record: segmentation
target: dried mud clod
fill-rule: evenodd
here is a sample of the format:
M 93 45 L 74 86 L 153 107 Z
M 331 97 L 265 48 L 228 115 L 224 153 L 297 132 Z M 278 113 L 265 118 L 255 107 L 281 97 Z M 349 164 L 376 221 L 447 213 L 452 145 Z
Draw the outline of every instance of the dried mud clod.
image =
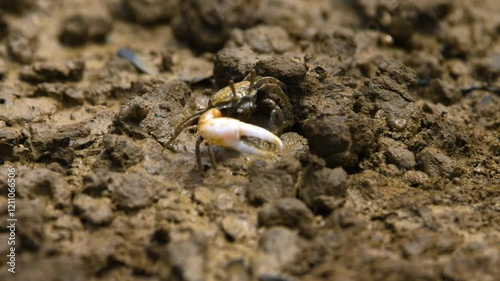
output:
M 380 27 L 398 41 L 405 43 L 417 32 L 438 32 L 440 21 L 449 13 L 452 8 L 451 1 L 447 0 L 433 1 L 423 1 L 416 3 L 409 1 L 400 1 L 396 2 L 384 0 L 374 1 L 359 0 L 355 3 L 363 12 L 366 21 L 371 21 L 375 20 Z
M 166 270 L 162 273 L 164 279 L 170 279 L 177 278 L 188 281 L 203 280 L 205 274 L 204 270 L 206 262 L 205 258 L 207 254 L 207 249 L 204 242 L 201 237 L 196 237 L 194 235 L 184 241 L 175 242 L 168 245 L 166 251 L 162 254 L 162 258 L 168 266 Z
M 325 167 L 325 162 L 317 156 L 312 155 L 308 155 L 302 159 L 302 160 L 306 166 L 301 178 L 298 189 L 298 197 L 313 211 L 317 213 L 327 213 L 339 207 L 343 202 L 347 194 L 348 182 L 348 176 L 344 169 L 340 167 L 333 169 Z
M 438 102 L 446 105 L 450 105 L 456 103 L 462 99 L 462 95 L 458 88 L 455 87 L 449 82 L 438 79 L 434 80 L 426 87 L 420 92 L 420 96 L 428 100 L 438 103 Z
M 159 142 L 166 142 L 167 138 L 173 133 L 173 128 L 182 121 L 182 111 L 187 99 L 191 92 L 184 82 L 178 81 L 173 81 L 167 82 L 159 81 L 157 82 L 135 85 L 137 91 L 143 95 L 132 98 L 122 106 L 116 118 L 115 123 L 116 129 L 126 134 L 135 138 L 145 138 L 150 135 Z
M 20 159 L 16 154 L 16 150 L 22 138 L 20 131 L 14 129 L 3 127 L 0 131 L 0 153 L 2 156 L 0 159 L 0 164 L 2 164 L 6 161 L 16 161 Z M 5 127 L 5 121 L 4 124 Z
M 33 160 L 38 161 L 55 161 L 63 165 L 69 165 L 73 162 L 75 155 L 74 148 L 73 146 L 77 140 L 87 137 L 91 130 L 83 124 L 69 126 L 53 127 L 46 124 L 32 124 L 29 128 L 29 142 Z
M 97 225 L 101 225 L 110 223 L 114 217 L 110 198 L 101 198 L 97 199 L 92 197 L 85 194 L 80 194 L 74 198 L 73 203 L 74 206 L 77 211 L 80 212 L 83 219 L 88 221 L 93 224 Z
M 27 171 L 21 175 L 20 182 L 22 186 L 19 191 L 20 196 L 27 199 L 42 198 L 45 203 L 53 201 L 54 207 L 61 208 L 65 208 L 69 207 L 71 198 L 71 191 L 68 187 L 67 183 L 63 176 L 60 173 L 54 172 L 44 168 L 36 169 Z
M 281 0 L 266 0 L 268 1 L 263 1 L 256 13 L 261 21 L 265 24 L 270 25 L 282 26 L 292 37 L 304 39 L 309 39 L 317 31 L 323 28 L 329 17 L 332 9 L 330 2 L 321 0 L 312 2 L 304 0 L 293 1 Z
M 78 203 L 78 210 L 86 214 L 86 219 L 95 224 L 109 223 L 113 216 L 112 211 L 116 210 L 138 210 L 149 206 L 164 195 L 163 188 L 166 193 L 168 188 L 161 184 L 152 176 L 141 176 L 140 174 L 131 172 L 126 174 L 101 169 L 97 169 L 86 175 L 84 179 L 84 187 L 81 193 L 78 194 L 75 203 Z M 99 212 L 89 213 L 95 208 L 99 209 Z
M 255 261 L 252 268 L 253 275 L 262 280 L 270 279 L 271 280 L 283 280 L 284 277 L 283 270 L 288 265 L 292 263 L 300 254 L 299 254 L 304 244 L 297 232 L 281 226 L 273 226 L 266 230 L 261 236 L 259 240 L 259 247 Z
M 431 147 L 429 147 L 421 151 L 418 155 L 418 162 L 422 170 L 432 177 L 441 177 L 452 178 L 457 175 L 457 172 L 454 161 L 450 157 Z
M 347 168 L 351 168 L 355 167 L 363 157 L 368 155 L 374 148 L 374 139 L 381 131 L 380 127 L 377 123 L 362 115 L 352 114 L 346 117 L 338 116 L 313 117 L 303 122 L 303 131 L 310 144 L 311 152 L 315 153 L 325 159 L 326 162 L 329 167 L 342 166 Z
M 391 138 L 381 137 L 379 140 L 379 151 L 383 152 L 387 159 L 387 163 L 396 165 L 399 169 L 403 169 L 410 170 L 414 168 L 416 164 L 415 156 L 413 152 L 407 149 L 404 144 Z
M 159 186 L 154 186 L 155 183 L 146 178 L 143 177 L 139 174 L 129 174 L 125 175 L 119 175 L 113 176 L 113 180 L 108 187 L 111 192 L 111 196 L 112 200 L 119 208 L 130 209 L 143 208 L 151 205 L 155 198 L 154 189 Z
M 336 116 L 332 116 L 330 117 L 325 117 L 311 118 L 305 121 L 303 129 L 305 137 L 309 139 L 308 141 L 311 151 L 326 159 L 331 157 L 333 161 L 339 161 L 334 163 L 336 164 L 343 160 L 349 163 L 349 155 L 343 157 L 339 157 L 347 152 L 352 143 L 352 137 L 348 126 L 344 117 Z
M 73 106 L 83 105 L 85 100 L 84 91 L 75 87 L 66 85 L 63 83 L 42 83 L 37 85 L 34 94 L 35 97 L 44 96 L 50 97 L 58 101 L 63 105 L 68 107 Z
M 254 68 L 258 60 L 258 56 L 254 52 L 247 48 L 224 48 L 217 53 L 215 57 L 214 68 L 214 77 L 218 88 L 222 88 L 228 85 L 229 80 L 240 81 L 244 79 Z
M 314 216 L 310 209 L 300 200 L 293 198 L 284 198 L 275 200 L 271 203 L 265 204 L 260 210 L 258 214 L 258 222 L 260 226 L 265 226 L 269 227 L 274 226 L 285 226 L 289 228 L 296 229 L 306 235 L 310 235 L 314 230 L 313 224 L 314 220 Z
M 292 93 L 297 92 L 298 85 L 302 82 L 306 75 L 307 70 L 306 66 L 302 61 L 292 57 L 282 56 L 278 56 L 274 56 L 260 59 L 256 64 L 255 67 L 257 74 L 264 76 L 269 76 L 274 77 L 287 85 L 287 89 Z
M 124 168 L 128 168 L 134 165 L 139 163 L 143 160 L 144 156 L 143 152 L 140 146 L 136 145 L 132 140 L 125 136 L 121 135 L 106 134 L 104 137 L 104 145 L 109 156 L 113 163 L 120 167 Z
M 181 1 L 177 0 L 121 0 L 122 4 L 127 12 L 133 20 L 139 23 L 144 24 L 152 24 L 162 22 L 168 22 L 175 14 Z
M 357 45 L 355 40 L 355 36 L 350 29 L 343 29 L 336 27 L 332 27 L 333 31 L 324 31 L 322 30 L 315 33 L 311 41 L 307 46 L 305 50 L 306 55 L 305 59 L 309 69 L 315 69 L 319 67 L 332 75 L 341 75 L 351 68 L 354 62 L 354 55 L 357 49 Z
M 38 40 L 37 36 L 28 35 L 20 31 L 13 31 L 8 34 L 6 41 L 7 50 L 10 57 L 16 61 L 23 64 L 29 64 L 33 62 L 35 58 L 36 53 L 38 46 Z
M 254 169 L 249 178 L 250 181 L 246 189 L 246 197 L 249 202 L 253 204 L 259 205 L 277 200 L 278 199 L 288 197 L 294 197 L 297 192 L 296 188 L 299 174 L 302 169 L 302 167 L 299 161 L 293 158 L 291 159 L 285 159 L 275 164 L 273 167 L 265 169 Z
M 379 71 L 373 79 L 365 81 L 366 86 L 364 95 L 358 99 L 356 106 L 356 110 L 372 117 L 380 117 L 384 118 L 389 129 L 396 134 L 402 137 L 407 138 L 416 134 L 420 130 L 421 114 L 422 114 L 409 91 L 410 87 L 415 83 L 415 73 L 410 69 L 399 62 L 393 61 L 382 61 L 379 66 Z
M 272 26 L 261 25 L 245 30 L 236 29 L 232 31 L 230 39 L 225 46 L 227 48 L 234 48 L 247 46 L 254 52 L 260 54 L 281 54 L 295 49 L 295 45 L 291 38 L 284 28 L 280 26 Z
M 253 237 L 256 230 L 255 222 L 249 216 L 241 214 L 235 215 L 229 215 L 225 216 L 221 223 L 221 228 L 231 241 L 242 241 L 246 239 L 250 239 Z
M 225 48 L 218 52 L 215 58 L 214 69 L 214 74 L 217 86 L 221 88 L 228 85 L 229 80 L 239 81 L 246 77 L 252 70 L 256 71 L 258 76 L 271 76 L 283 82 L 287 86 L 287 90 L 293 92 L 298 85 L 304 78 L 307 70 L 305 64 L 299 59 L 285 55 L 259 55 L 247 48 Z
M 63 62 L 35 62 L 29 66 L 23 67 L 19 75 L 21 80 L 31 83 L 54 82 L 79 81 L 83 78 L 85 67 L 84 61 L 79 59 L 72 60 Z
M 85 16 L 87 15 L 76 14 L 65 19 L 61 24 L 61 30 L 59 34 L 59 39 L 62 44 L 69 46 L 80 46 L 88 42 L 102 43 L 105 42 L 107 35 L 111 32 L 113 27 L 110 19 L 103 16 Z
M 224 1 L 216 1 L 190 0 L 181 2 L 180 8 L 172 20 L 172 25 L 174 33 L 180 40 L 187 41 L 191 46 L 199 51 L 218 51 L 225 43 L 229 37 L 231 28 L 247 28 L 252 26 L 256 23 L 257 17 L 256 11 L 261 1 L 248 1 L 244 2 Z M 191 23 L 189 25 L 185 24 L 187 22 Z

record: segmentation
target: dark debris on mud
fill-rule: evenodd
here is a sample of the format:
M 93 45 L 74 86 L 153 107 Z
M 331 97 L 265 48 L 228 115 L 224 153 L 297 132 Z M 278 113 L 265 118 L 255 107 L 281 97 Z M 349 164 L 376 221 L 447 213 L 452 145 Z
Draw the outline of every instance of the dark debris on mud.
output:
M 0 227 L 0 280 L 80 280 L 467 280 L 494 281 L 500 274 L 500 97 L 495 89 L 500 88 L 500 3 L 495 0 L 357 1 L 301 0 L 215 1 L 210 0 L 0 1 L 0 219 L 7 220 L 8 166 L 16 168 L 16 275 L 9 272 L 8 230 Z M 195 152 L 196 128 L 185 129 L 173 143 L 176 153 L 164 147 L 183 118 L 207 106 L 210 95 L 234 81 L 243 80 L 253 69 L 260 76 L 271 76 L 284 83 L 293 108 L 286 112 L 288 118 L 282 138 L 285 148 L 272 160 L 214 147 L 218 170 L 213 169 L 202 145 L 203 173 L 197 170 Z M 117 57 L 116 52 L 124 47 L 130 49 L 134 58 Z M 263 115 L 254 114 L 247 122 L 260 124 Z

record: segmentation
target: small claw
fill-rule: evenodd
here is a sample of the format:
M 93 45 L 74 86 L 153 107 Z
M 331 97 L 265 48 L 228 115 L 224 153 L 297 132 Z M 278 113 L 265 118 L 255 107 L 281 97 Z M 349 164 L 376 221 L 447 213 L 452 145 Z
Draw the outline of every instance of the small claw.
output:
M 204 139 L 210 143 L 220 146 L 233 149 L 239 151 L 253 154 L 261 156 L 274 156 L 272 152 L 263 150 L 253 146 L 248 145 L 245 141 L 240 138 L 245 137 L 252 137 L 260 139 L 273 144 L 279 148 L 280 150 L 283 149 L 283 144 L 280 138 L 271 132 L 263 128 L 250 124 L 242 122 L 236 119 L 224 117 L 220 117 L 207 120 L 198 125 L 198 129 L 199 133 Z

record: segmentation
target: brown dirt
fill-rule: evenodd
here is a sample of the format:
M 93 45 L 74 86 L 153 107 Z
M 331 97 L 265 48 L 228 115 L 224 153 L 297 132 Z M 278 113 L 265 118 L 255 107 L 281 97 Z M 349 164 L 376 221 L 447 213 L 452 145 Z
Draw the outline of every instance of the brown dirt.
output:
M 7 218 L 7 166 L 17 168 L 16 275 L 7 272 L 7 230 L 0 228 L 0 280 L 447 280 L 498 280 L 500 269 L 500 1 L 492 0 L 389 1 L 267 0 L 245 1 L 170 0 L 48 1 L 0 1 L 0 79 L 0 217 L 3 225 Z M 162 149 L 177 124 L 193 111 L 206 106 L 211 93 L 245 77 L 254 68 L 260 76 L 272 76 L 285 83 L 294 110 L 282 137 L 285 148 L 272 160 L 215 147 L 219 170 L 213 171 L 203 146 L 204 174 L 197 170 L 194 150 L 197 130 L 187 128 L 173 144 L 178 152 Z M 136 51 L 146 75 L 115 53 L 124 46 Z

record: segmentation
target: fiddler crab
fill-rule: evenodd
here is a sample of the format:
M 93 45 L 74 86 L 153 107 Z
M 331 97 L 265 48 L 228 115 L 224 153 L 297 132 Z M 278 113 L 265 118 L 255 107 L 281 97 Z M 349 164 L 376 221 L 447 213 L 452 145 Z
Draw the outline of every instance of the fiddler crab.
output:
M 200 147 L 202 142 L 206 141 L 212 168 L 217 169 L 215 158 L 210 144 L 233 149 L 237 151 L 263 156 L 274 156 L 273 152 L 262 149 L 246 142 L 245 138 L 256 138 L 272 144 L 279 149 L 283 149 L 283 143 L 277 135 L 282 134 L 283 130 L 293 125 L 292 106 L 289 97 L 285 94 L 286 86 L 278 80 L 272 77 L 257 77 L 254 70 L 243 81 L 236 83 L 230 81 L 228 86 L 218 91 L 210 97 L 208 107 L 193 114 L 177 125 L 173 135 L 167 142 L 165 146 L 174 151 L 172 144 L 179 135 L 185 128 L 196 125 L 199 136 L 196 142 L 196 159 L 199 170 L 203 172 Z M 251 115 L 257 111 L 269 112 L 268 129 L 244 122 L 250 119 Z

